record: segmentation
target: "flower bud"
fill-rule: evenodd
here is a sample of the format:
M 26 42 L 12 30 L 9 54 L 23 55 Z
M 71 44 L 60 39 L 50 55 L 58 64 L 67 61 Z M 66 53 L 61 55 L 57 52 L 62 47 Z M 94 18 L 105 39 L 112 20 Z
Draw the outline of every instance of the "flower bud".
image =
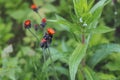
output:
M 25 20 L 24 25 L 25 28 L 31 28 L 31 21 L 29 20 Z

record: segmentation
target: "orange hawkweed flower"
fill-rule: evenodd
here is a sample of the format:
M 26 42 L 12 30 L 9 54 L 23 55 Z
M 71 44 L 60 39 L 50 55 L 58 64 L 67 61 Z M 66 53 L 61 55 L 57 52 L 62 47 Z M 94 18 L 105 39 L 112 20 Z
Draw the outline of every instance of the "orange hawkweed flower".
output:
M 35 4 L 32 4 L 31 7 L 32 10 L 36 12 L 37 12 L 38 8 Z
M 24 27 L 26 28 L 30 28 L 31 26 L 31 21 L 30 20 L 26 20 L 24 23 Z
M 48 28 L 47 30 L 48 34 L 52 35 L 56 33 L 55 32 L 52 28 Z

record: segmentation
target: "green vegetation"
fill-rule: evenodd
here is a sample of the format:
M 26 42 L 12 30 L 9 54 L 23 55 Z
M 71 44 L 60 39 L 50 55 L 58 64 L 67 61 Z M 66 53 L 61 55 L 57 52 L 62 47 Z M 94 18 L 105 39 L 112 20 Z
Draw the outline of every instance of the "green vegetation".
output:
M 120 0 L 23 0 L 19 1 L 15 0 L 0 0 L 0 80 L 120 80 L 120 41 Z M 45 49 L 40 47 L 40 42 L 44 34 L 42 33 L 49 27 L 53 28 L 56 31 L 52 39 L 52 42 L 49 48 Z M 40 28 L 37 32 L 33 29 L 35 24 L 40 24 L 43 17 L 47 18 L 47 24 L 44 30 Z M 31 24 L 32 28 L 28 29 L 25 29 L 24 24 L 25 20 L 31 20 Z M 33 4 L 38 5 L 38 14 L 29 7 Z M 38 37 L 37 41 L 36 38 L 30 31 Z

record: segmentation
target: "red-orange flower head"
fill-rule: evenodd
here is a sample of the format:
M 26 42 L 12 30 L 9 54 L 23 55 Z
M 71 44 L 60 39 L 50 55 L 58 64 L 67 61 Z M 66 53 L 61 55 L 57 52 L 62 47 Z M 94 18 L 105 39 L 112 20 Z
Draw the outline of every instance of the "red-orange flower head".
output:
M 42 18 L 42 23 L 46 23 L 47 19 L 46 21 L 46 18 Z
M 42 24 L 40 24 L 43 29 L 46 25 L 47 19 L 46 18 L 42 18 L 41 23 Z
M 25 28 L 30 28 L 31 26 L 31 21 L 29 20 L 25 20 L 24 25 Z
M 47 31 L 49 35 L 51 35 L 55 34 L 55 32 L 52 28 L 48 28 Z
M 38 11 L 38 7 L 34 4 L 32 4 L 31 7 L 32 10 L 36 12 Z

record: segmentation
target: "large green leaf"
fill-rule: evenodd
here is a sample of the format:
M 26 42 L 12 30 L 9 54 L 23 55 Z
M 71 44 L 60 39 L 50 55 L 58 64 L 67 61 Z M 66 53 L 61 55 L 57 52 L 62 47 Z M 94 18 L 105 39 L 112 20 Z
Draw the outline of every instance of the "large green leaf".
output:
M 89 32 L 93 34 L 98 34 L 110 32 L 116 30 L 111 28 L 110 28 L 106 26 L 98 26 L 100 27 L 88 29 L 88 33 Z
M 87 47 L 87 45 L 83 44 L 78 44 L 78 45 L 70 57 L 69 64 L 70 74 L 71 80 L 75 80 L 75 76 L 79 65 L 81 61 L 85 55 Z
M 93 56 L 88 60 L 88 65 L 93 68 L 102 60 L 104 59 L 109 55 L 114 52 L 120 52 L 120 45 L 116 44 L 106 44 L 99 46 L 99 47 L 95 52 Z

